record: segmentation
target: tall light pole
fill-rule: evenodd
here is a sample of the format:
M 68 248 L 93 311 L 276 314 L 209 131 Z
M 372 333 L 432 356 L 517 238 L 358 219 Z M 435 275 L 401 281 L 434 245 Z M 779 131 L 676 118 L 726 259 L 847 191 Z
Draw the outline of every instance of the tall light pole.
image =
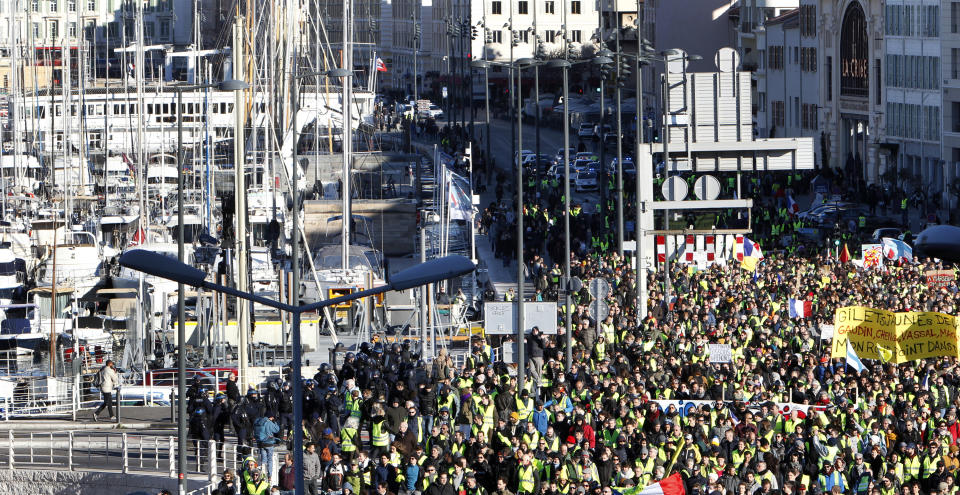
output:
M 312 311 L 354 300 L 372 296 L 392 290 L 403 290 L 457 277 L 472 272 L 474 268 L 473 263 L 464 257 L 456 255 L 437 259 L 409 268 L 389 277 L 385 285 L 310 304 L 296 306 L 269 299 L 205 280 L 206 272 L 180 262 L 173 262 L 161 254 L 144 250 L 132 250 L 124 253 L 119 260 L 120 265 L 152 275 L 177 282 L 182 285 L 188 285 L 226 294 L 293 314 L 292 335 L 299 335 L 300 318 L 303 313 Z M 294 444 L 302 447 L 294 449 L 295 463 L 295 492 L 303 494 L 303 468 L 302 455 L 303 429 L 302 424 L 294 424 Z M 295 378 L 301 374 L 301 346 L 293 345 L 293 371 Z M 293 401 L 295 410 L 302 409 L 303 396 L 301 387 L 295 385 Z M 181 472 L 180 485 L 182 491 L 185 476 Z M 181 460 L 185 460 L 185 449 L 181 449 Z M 181 469 L 186 465 L 181 463 Z
M 185 493 L 185 475 L 187 471 L 186 456 L 188 444 L 186 436 L 187 432 L 186 421 L 187 414 L 186 391 L 186 344 L 184 283 L 178 283 L 178 310 L 177 324 L 178 404 L 177 425 L 178 435 L 178 456 L 177 460 L 178 476 L 178 487 L 181 494 Z M 183 264 L 185 257 L 184 230 L 184 159 L 182 115 L 183 108 L 182 95 L 184 91 L 191 91 L 213 87 L 218 87 L 222 90 L 229 91 L 239 91 L 249 87 L 245 82 L 234 80 L 230 80 L 217 84 L 209 84 L 174 88 L 177 96 L 177 140 L 178 144 L 177 159 L 178 171 L 177 176 L 178 240 L 178 260 Z
M 522 155 L 518 150 L 522 150 L 522 68 L 533 63 L 533 59 L 525 58 L 516 61 L 517 75 L 517 139 L 518 151 L 515 156 L 516 162 L 516 172 L 517 202 L 516 206 L 517 226 L 516 234 L 517 264 L 517 321 L 518 343 L 518 388 L 523 389 L 525 376 L 525 343 L 524 316 L 523 312 L 524 304 L 525 263 L 524 256 L 524 216 L 523 193 L 523 163 Z
M 482 68 L 484 71 L 485 93 L 485 106 L 486 132 L 485 143 L 486 153 L 485 151 L 486 160 L 485 164 L 487 177 L 489 179 L 490 172 L 491 148 L 491 133 L 490 110 L 489 75 L 489 68 L 491 65 L 487 60 L 476 60 L 471 62 L 471 66 L 475 68 Z
M 600 166 L 598 172 L 600 180 L 600 207 L 597 212 L 601 217 L 600 219 L 602 228 L 606 233 L 608 190 L 608 177 L 606 165 L 606 151 L 604 125 L 604 121 L 606 117 L 605 98 L 605 86 L 610 67 L 613 62 L 613 52 L 605 48 L 599 51 L 593 62 L 600 67 L 600 115 L 598 128 L 598 132 L 600 151 Z M 602 35 L 598 40 L 603 47 Z
M 635 272 L 637 278 L 636 283 L 636 306 L 639 318 L 645 318 L 647 314 L 647 283 L 646 270 L 643 260 L 643 247 L 645 232 L 641 225 L 642 213 L 644 206 L 641 202 L 641 175 L 639 171 L 641 147 L 645 140 L 645 119 L 643 113 L 643 93 L 642 68 L 646 63 L 643 57 L 645 51 L 651 51 L 642 35 L 643 31 L 639 15 L 641 6 L 639 0 L 637 1 L 638 16 L 636 20 L 637 26 L 637 33 L 638 53 L 636 59 L 636 143 L 634 156 L 635 178 Z
M 300 234 L 299 215 L 301 207 L 301 196 L 298 183 L 299 173 L 299 158 L 298 153 L 299 127 L 297 121 L 302 94 L 301 81 L 306 78 L 322 75 L 334 77 L 345 77 L 345 69 L 334 69 L 327 72 L 313 72 L 302 74 L 295 74 L 293 78 L 294 87 L 293 96 L 293 140 L 292 189 L 293 202 L 292 215 L 292 247 L 291 251 L 292 289 L 291 306 L 299 306 L 300 286 Z M 301 354 L 300 312 L 292 315 L 295 320 L 291 326 L 291 345 L 293 357 L 292 367 L 292 387 L 294 397 L 302 397 Z M 293 418 L 294 438 L 293 453 L 295 466 L 303 466 L 303 438 L 302 434 L 303 412 L 303 400 L 298 400 L 293 403 Z M 295 493 L 303 493 L 303 476 L 295 476 Z M 302 431 L 299 436 L 296 431 Z
M 570 63 L 565 59 L 555 59 L 547 63 L 547 67 L 561 68 L 563 75 L 563 137 L 564 183 L 564 251 L 565 255 L 564 266 L 564 292 L 565 296 L 564 309 L 565 333 L 565 369 L 569 372 L 572 368 L 572 327 L 570 307 L 572 303 L 570 291 L 571 270 L 570 255 L 570 191 L 569 182 L 570 178 L 569 139 L 568 92 L 568 74 Z

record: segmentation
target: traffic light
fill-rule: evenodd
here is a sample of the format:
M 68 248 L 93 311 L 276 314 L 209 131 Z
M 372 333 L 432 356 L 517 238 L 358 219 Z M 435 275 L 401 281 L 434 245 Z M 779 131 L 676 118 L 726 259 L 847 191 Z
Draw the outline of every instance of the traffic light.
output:
M 544 59 L 546 58 L 546 54 L 545 45 L 543 42 L 539 42 L 537 47 L 536 56 L 536 57 L 540 59 Z
M 471 40 L 476 40 L 478 37 L 478 31 L 477 27 L 473 26 L 472 28 L 471 26 Z
M 631 67 L 629 63 L 625 58 L 621 57 L 618 62 L 619 66 L 619 70 L 617 79 L 617 83 L 620 88 L 625 87 L 628 80 L 629 80 L 631 73 Z
M 519 46 L 520 42 L 520 36 L 519 32 L 513 31 L 512 32 L 512 46 L 516 47 Z
M 369 30 L 372 32 L 376 32 L 378 29 L 378 23 L 376 19 L 369 19 Z
M 611 79 L 611 75 L 612 69 L 611 65 L 607 64 L 600 65 L 601 80 L 605 81 Z
M 567 50 L 567 58 L 570 59 L 575 59 L 577 58 L 575 49 L 572 45 L 568 45 Z
M 484 40 L 486 44 L 491 44 L 493 43 L 493 39 L 492 30 L 487 28 L 484 28 Z
M 415 24 L 414 40 L 419 41 L 421 38 L 422 33 L 422 29 L 420 24 Z

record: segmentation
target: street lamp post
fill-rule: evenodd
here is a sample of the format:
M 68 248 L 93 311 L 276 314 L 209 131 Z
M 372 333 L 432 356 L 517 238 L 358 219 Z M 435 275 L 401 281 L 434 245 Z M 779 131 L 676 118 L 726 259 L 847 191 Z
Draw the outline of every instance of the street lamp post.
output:
M 298 185 L 299 168 L 298 149 L 298 132 L 297 115 L 300 109 L 301 87 L 301 81 L 306 78 L 322 75 L 333 77 L 344 77 L 350 73 L 346 70 L 341 68 L 323 72 L 310 72 L 293 76 L 294 87 L 293 98 L 293 134 L 292 194 L 293 198 L 292 219 L 292 247 L 291 252 L 292 288 L 291 306 L 299 306 L 300 286 L 300 230 L 299 219 L 301 196 Z M 290 339 L 293 356 L 292 371 L 292 386 L 294 396 L 302 396 L 301 355 L 300 313 L 293 315 L 294 321 L 291 327 Z M 302 465 L 303 459 L 302 435 L 294 434 L 293 450 L 295 465 Z M 300 430 L 303 420 L 303 414 L 302 401 L 294 401 L 293 420 L 294 430 Z M 295 493 L 303 493 L 303 480 L 301 475 L 295 478 Z
M 547 63 L 547 67 L 561 68 L 563 75 L 563 142 L 564 178 L 564 250 L 565 254 L 564 267 L 564 292 L 565 296 L 564 307 L 565 335 L 565 369 L 569 372 L 572 368 L 572 328 L 570 307 L 571 303 L 570 284 L 571 277 L 570 254 L 570 197 L 569 176 L 570 172 L 569 163 L 569 127 L 568 104 L 568 75 L 570 64 L 566 59 L 555 59 Z
M 173 262 L 161 254 L 144 250 L 134 250 L 121 254 L 119 265 L 186 285 L 222 293 L 289 313 L 293 316 L 292 335 L 299 337 L 301 314 L 394 290 L 403 290 L 457 277 L 472 272 L 475 268 L 472 262 L 465 257 L 456 255 L 439 258 L 409 268 L 389 277 L 386 285 L 365 290 L 339 297 L 304 305 L 287 304 L 205 280 L 206 272 L 180 262 Z M 296 415 L 300 411 L 301 423 L 294 423 L 295 491 L 299 494 L 303 494 L 303 449 L 302 407 L 303 399 L 302 387 L 296 384 L 301 373 L 301 348 L 298 340 L 294 340 L 292 369 L 295 382 L 293 401 Z M 180 485 L 183 489 L 185 463 L 180 463 Z M 185 460 L 185 449 L 180 448 L 180 462 Z
M 525 58 L 516 61 L 517 75 L 517 141 L 518 151 L 516 155 L 516 181 L 517 193 L 516 197 L 517 235 L 516 245 L 517 253 L 517 321 L 518 343 L 518 388 L 523 389 L 525 377 L 525 339 L 523 305 L 524 299 L 525 268 L 524 251 L 524 217 L 523 194 L 523 174 L 522 139 L 522 68 L 533 63 L 533 59 Z
M 185 323 L 185 309 L 184 284 L 178 283 L 178 310 L 177 325 L 178 405 L 177 423 L 178 435 L 178 486 L 181 494 L 185 493 L 186 455 L 187 450 L 186 427 L 186 377 L 185 342 L 186 338 Z M 178 240 L 178 260 L 182 263 L 185 257 L 184 232 L 184 175 L 183 171 L 184 165 L 182 102 L 182 92 L 217 87 L 226 91 L 237 91 L 250 87 L 244 82 L 233 79 L 216 84 L 209 84 L 181 87 L 176 87 L 177 101 L 177 140 L 178 144 L 177 159 L 178 171 L 177 176 Z
M 605 100 L 605 87 L 606 71 L 613 62 L 613 52 L 607 49 L 601 49 L 594 60 L 594 63 L 600 67 L 601 74 L 600 79 L 600 114 L 598 128 L 600 166 L 598 172 L 600 180 L 600 196 L 599 207 L 596 213 L 600 215 L 600 225 L 604 226 L 606 221 L 608 193 L 608 177 L 605 160 L 606 160 L 606 151 L 604 126 L 604 122 L 606 117 Z
M 477 68 L 481 68 L 484 70 L 485 92 L 485 117 L 486 121 L 485 152 L 485 167 L 487 179 L 489 179 L 492 166 L 490 165 L 491 161 L 491 133 L 490 110 L 489 75 L 489 68 L 491 64 L 483 59 L 471 62 L 472 67 Z

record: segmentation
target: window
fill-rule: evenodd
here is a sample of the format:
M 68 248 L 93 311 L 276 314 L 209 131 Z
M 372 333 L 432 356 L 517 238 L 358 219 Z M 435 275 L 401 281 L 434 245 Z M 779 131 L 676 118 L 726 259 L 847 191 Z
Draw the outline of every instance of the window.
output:
M 33 26 L 33 34 L 34 38 L 39 38 L 40 36 L 40 24 L 34 21 Z
M 554 30 L 545 30 L 544 35 L 544 40 L 548 43 L 552 43 L 554 42 L 556 37 L 557 37 L 557 32 Z
M 143 22 L 144 29 L 144 33 L 146 38 L 151 39 L 154 37 L 155 31 L 155 24 L 152 22 Z
M 960 49 L 956 48 L 951 48 L 951 78 L 956 79 L 960 78 Z
M 85 39 L 89 41 L 93 41 L 95 37 L 95 32 L 96 26 L 95 21 L 87 21 L 84 28 L 84 33 Z
M 524 0 L 520 0 L 518 3 L 518 14 L 519 14 L 523 15 L 528 14 L 528 1 Z
M 798 47 L 794 47 L 793 52 L 793 64 L 797 64 L 800 57 L 799 56 L 799 49 Z
M 491 10 L 491 14 L 496 15 L 501 15 L 502 13 L 502 2 L 500 1 L 493 1 L 492 3 Z
M 37 12 L 39 11 L 39 0 L 32 0 L 32 7 L 31 5 L 32 11 Z
M 581 1 L 579 0 L 571 0 L 570 7 L 570 13 L 573 14 L 580 14 L 581 12 Z
M 519 36 L 520 42 L 525 43 L 529 43 L 529 31 L 525 30 L 518 32 Z
M 555 12 L 555 1 L 551 0 L 547 0 L 545 3 L 545 13 L 550 14 L 554 14 Z
M 763 110 L 766 111 L 766 93 L 764 92 L 758 92 L 758 107 Z
M 793 119 L 794 127 L 800 127 L 800 106 L 798 97 L 793 97 Z
M 826 101 L 832 101 L 832 57 L 827 55 L 825 66 L 826 69 L 825 84 L 827 90 L 827 94 Z
M 55 20 L 50 22 L 49 27 L 49 38 L 53 39 L 57 39 L 59 36 L 59 22 Z
M 581 30 L 575 30 L 571 31 L 571 42 L 580 43 L 581 41 Z
M 960 2 L 955 1 L 951 3 L 951 33 L 956 33 L 960 32 Z
M 960 102 L 951 102 L 952 116 L 952 132 L 956 133 L 960 133 Z
M 785 119 L 784 110 L 784 101 L 773 101 L 771 107 L 771 121 L 772 125 L 777 126 L 783 127 Z
M 76 12 L 77 9 L 76 0 L 68 0 L 68 11 L 71 12 Z
M 876 87 L 875 98 L 876 105 L 880 105 L 882 100 L 882 85 L 881 80 L 882 74 L 881 67 L 881 61 L 879 58 L 875 60 L 875 76 L 877 83 L 875 86 Z
M 88 0 L 87 3 L 87 10 L 91 11 L 95 11 L 97 9 L 96 6 L 96 0 Z
M 815 37 L 817 33 L 816 31 L 817 27 L 816 18 L 816 5 L 805 5 L 800 7 L 800 32 L 802 37 Z
M 72 39 L 77 37 L 77 23 L 75 22 L 70 22 L 69 25 L 69 35 Z
M 165 40 L 170 37 L 170 21 L 164 20 L 159 23 L 160 29 L 160 38 Z

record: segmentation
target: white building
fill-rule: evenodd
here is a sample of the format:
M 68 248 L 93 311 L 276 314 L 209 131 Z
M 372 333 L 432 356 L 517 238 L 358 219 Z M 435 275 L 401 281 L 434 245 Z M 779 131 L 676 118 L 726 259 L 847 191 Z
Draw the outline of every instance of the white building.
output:
M 755 76 L 757 101 L 755 117 L 755 130 L 760 137 L 818 137 L 819 82 L 816 59 L 817 43 L 815 23 L 809 14 L 810 5 L 803 5 L 766 21 L 755 30 L 756 45 L 754 62 L 760 69 Z

